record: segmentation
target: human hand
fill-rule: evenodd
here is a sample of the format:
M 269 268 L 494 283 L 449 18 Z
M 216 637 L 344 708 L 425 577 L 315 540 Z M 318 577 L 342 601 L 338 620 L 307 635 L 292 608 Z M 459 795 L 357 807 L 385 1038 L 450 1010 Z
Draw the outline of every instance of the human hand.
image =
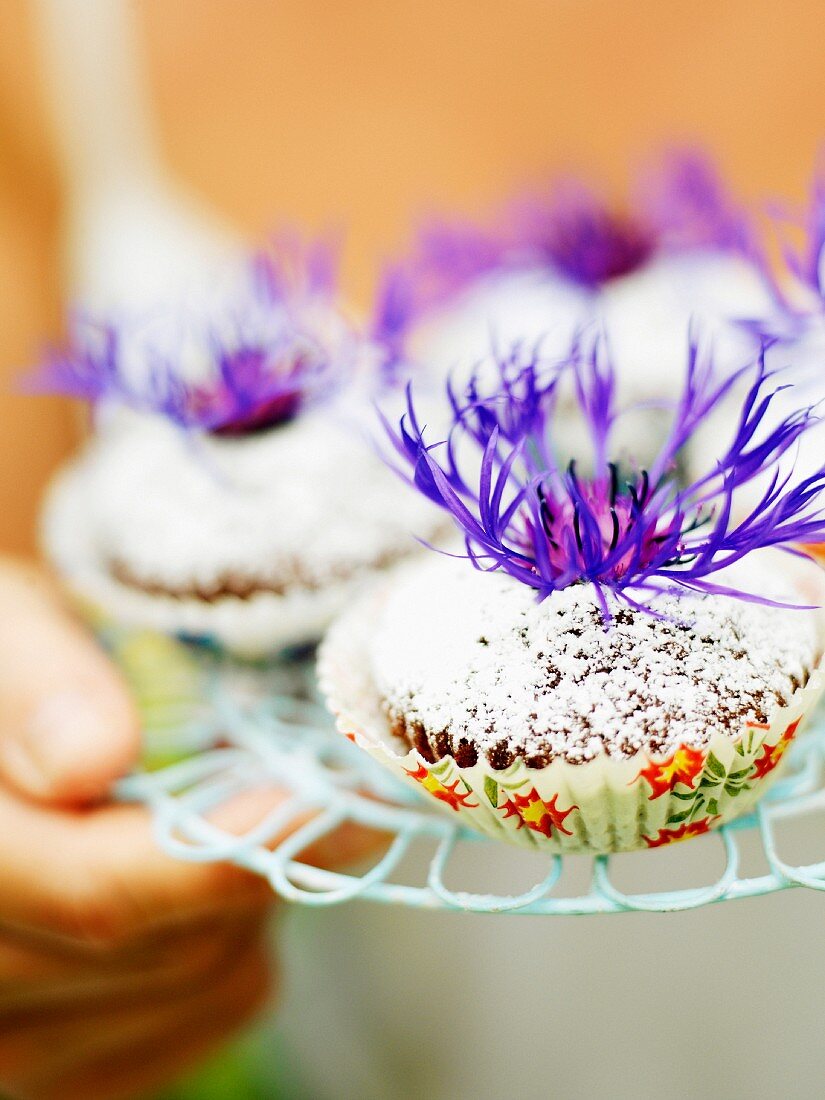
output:
M 25 1100 L 108 1100 L 139 1095 L 173 1078 L 207 1054 L 258 1009 L 270 990 L 271 974 L 263 934 L 270 891 L 265 882 L 228 865 L 199 865 L 172 861 L 153 845 L 147 811 L 106 800 L 112 782 L 136 763 L 140 752 L 137 718 L 119 674 L 83 630 L 65 613 L 47 583 L 31 570 L 0 560 L 0 1034 L 0 1093 Z

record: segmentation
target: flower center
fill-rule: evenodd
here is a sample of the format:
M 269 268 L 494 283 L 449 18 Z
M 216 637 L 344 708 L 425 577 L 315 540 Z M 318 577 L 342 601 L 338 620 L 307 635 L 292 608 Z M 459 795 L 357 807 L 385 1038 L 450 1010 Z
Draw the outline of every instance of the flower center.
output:
M 292 420 L 297 414 L 301 400 L 301 393 L 297 387 L 293 392 L 281 394 L 263 401 L 248 412 L 232 419 L 212 429 L 212 434 L 222 436 L 240 436 L 261 432 Z
M 192 389 L 189 396 L 187 413 L 192 421 L 204 424 L 211 435 L 236 437 L 261 432 L 292 420 L 299 412 L 305 393 L 307 378 L 314 365 L 306 354 L 299 353 L 286 362 L 273 364 L 268 351 L 253 347 L 245 347 L 223 355 L 220 366 L 220 377 L 214 384 Z
M 537 540 L 542 540 L 550 569 L 565 583 L 581 580 L 619 581 L 629 569 L 644 569 L 659 557 L 664 543 L 670 543 L 674 552 L 670 564 L 678 564 L 682 559 L 678 518 L 662 518 L 657 509 L 645 509 L 653 496 L 646 471 L 622 483 L 617 467 L 610 463 L 609 476 L 580 481 L 571 462 L 562 489 L 549 490 L 540 482 L 536 485 L 534 507 L 522 513 L 524 525 L 517 539 L 521 547 L 535 557 Z
M 643 266 L 651 256 L 655 246 L 652 236 L 640 225 L 627 218 L 597 207 L 584 205 L 560 211 L 547 228 L 542 248 L 549 260 L 571 280 L 589 289 L 596 289 L 610 280 L 629 274 Z

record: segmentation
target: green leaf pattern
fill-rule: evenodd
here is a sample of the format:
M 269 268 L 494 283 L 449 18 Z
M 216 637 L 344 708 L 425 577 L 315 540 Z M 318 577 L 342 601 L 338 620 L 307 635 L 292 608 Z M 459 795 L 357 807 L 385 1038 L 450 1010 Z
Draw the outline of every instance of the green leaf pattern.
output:
M 714 753 L 709 752 L 699 782 L 695 788 L 684 791 L 673 790 L 672 797 L 690 803 L 682 810 L 669 816 L 667 822 L 668 826 L 692 822 L 700 816 L 717 816 L 720 812 L 719 801 L 723 793 L 728 796 L 734 798 L 752 789 L 748 779 L 753 767 L 735 768 L 735 760 L 730 771 L 725 766 Z M 752 753 L 753 730 L 749 730 L 745 738 L 734 746 L 738 755 L 744 756 L 746 751 Z M 744 748 L 742 742 L 748 742 Z

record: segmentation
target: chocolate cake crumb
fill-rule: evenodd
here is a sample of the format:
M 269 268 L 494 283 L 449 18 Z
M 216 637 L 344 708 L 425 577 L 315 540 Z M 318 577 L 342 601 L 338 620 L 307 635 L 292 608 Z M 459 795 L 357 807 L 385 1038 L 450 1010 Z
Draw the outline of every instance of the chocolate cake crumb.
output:
M 210 604 L 226 599 L 250 600 L 258 594 L 322 593 L 330 586 L 381 568 L 418 549 L 411 532 L 437 541 L 446 521 L 434 507 L 418 493 L 399 491 L 397 477 L 382 464 L 346 416 L 335 416 L 331 408 L 312 410 L 273 431 L 236 438 L 188 437 L 162 420 L 132 418 L 120 430 L 97 435 L 75 467 L 82 493 L 83 520 L 95 566 L 123 585 L 147 595 Z
M 664 755 L 683 744 L 699 748 L 716 733 L 737 737 L 747 723 L 765 723 L 776 706 L 786 705 L 793 692 L 806 684 L 821 650 L 815 613 L 771 607 L 723 596 L 662 597 L 655 605 L 657 615 L 616 603 L 607 629 L 592 585 L 575 585 L 538 603 L 532 590 L 506 576 L 482 574 L 460 563 L 438 559 L 409 571 L 388 598 L 372 644 L 372 674 L 394 733 L 432 762 L 450 755 L 462 766 L 471 766 L 481 755 L 498 771 L 520 758 L 530 767 L 542 767 L 559 757 L 578 765 L 604 752 L 613 757 L 632 757 L 641 750 Z M 752 590 L 793 602 L 794 595 L 760 570 L 752 578 Z
M 385 570 L 407 555 L 403 550 L 376 555 L 372 561 L 354 566 L 349 563 L 340 563 L 328 566 L 324 582 L 302 569 L 300 561 L 282 564 L 282 575 L 277 578 L 251 577 L 235 572 L 225 572 L 208 583 L 194 581 L 188 584 L 176 585 L 158 580 L 138 577 L 123 560 L 112 559 L 107 563 L 110 575 L 121 584 L 153 596 L 182 600 L 196 600 L 207 603 L 215 603 L 224 599 L 249 600 L 261 593 L 283 596 L 297 590 L 318 591 L 327 584 L 350 579 L 365 569 L 380 571 Z

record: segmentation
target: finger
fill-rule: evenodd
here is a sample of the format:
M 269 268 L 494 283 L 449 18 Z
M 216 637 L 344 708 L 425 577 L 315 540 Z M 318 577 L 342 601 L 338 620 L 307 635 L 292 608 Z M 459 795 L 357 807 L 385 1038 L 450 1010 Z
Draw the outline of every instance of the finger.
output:
M 149 813 L 141 806 L 111 805 L 87 811 L 57 811 L 21 801 L 0 787 L 0 864 L 3 886 L 0 892 L 0 925 L 111 952 L 158 929 L 179 926 L 213 915 L 237 913 L 262 908 L 273 901 L 271 890 L 262 878 L 228 863 L 193 863 L 171 858 L 160 850 L 153 835 Z
M 239 914 L 251 911 L 259 912 L 275 903 L 271 889 L 260 876 L 229 862 L 191 862 L 170 857 L 159 848 L 146 808 L 134 806 L 112 806 L 99 811 L 90 818 L 78 837 L 76 856 L 78 863 L 87 869 L 92 905 L 86 909 L 94 913 L 96 897 L 102 944 L 115 943 L 149 934 L 153 929 L 181 926 L 214 914 Z
M 90 636 L 65 611 L 47 583 L 31 570 L 0 560 L 0 752 L 0 778 L 30 797 L 51 802 L 72 803 L 92 801 L 106 794 L 113 780 L 127 771 L 139 757 L 140 746 L 137 716 L 121 677 Z
M 348 867 L 380 852 L 386 848 L 391 838 L 385 833 L 350 821 L 346 821 L 308 846 L 297 858 L 312 865 L 332 870 Z M 217 813 L 210 815 L 210 821 L 234 835 L 242 836 L 252 830 L 289 798 L 288 793 L 278 788 L 262 786 L 245 792 L 243 796 L 225 803 Z M 274 849 L 278 844 L 318 816 L 318 811 L 299 810 L 280 834 L 266 842 L 265 846 Z
M 265 906 L 274 900 L 266 879 L 229 863 L 196 863 L 173 859 L 159 850 L 146 809 L 118 804 L 85 811 L 60 811 L 26 803 L 0 788 L 0 865 L 3 871 L 3 888 L 0 892 L 0 924 L 111 951 L 156 929 L 183 924 L 212 914 L 237 912 Z M 313 845 L 304 858 L 325 867 L 342 866 L 362 858 L 386 841 L 383 835 L 348 824 Z M 223 806 L 214 821 L 224 833 L 242 835 L 285 797 L 280 791 L 260 790 L 245 793 Z M 306 815 L 292 823 L 291 830 L 306 820 Z
M 191 921 L 214 912 L 230 913 L 269 906 L 275 901 L 268 879 L 229 862 L 187 862 L 168 857 L 158 846 L 145 809 L 133 806 L 112 806 L 99 809 L 85 818 L 73 847 L 64 841 L 62 854 L 85 871 L 63 885 L 68 887 L 68 916 L 75 914 L 74 932 L 70 923 L 68 931 L 82 941 L 109 947 L 148 934 L 151 930 Z M 305 854 L 306 861 L 329 867 L 348 865 L 386 845 L 386 835 L 347 823 L 311 846 Z M 246 792 L 223 804 L 210 818 L 223 835 L 243 837 L 247 830 L 284 801 L 283 791 L 258 789 Z M 309 818 L 305 814 L 284 830 L 287 835 Z
M 390 834 L 347 821 L 333 831 L 321 837 L 306 848 L 300 857 L 303 861 L 313 866 L 331 870 L 346 869 L 382 854 L 393 839 Z
M 259 1002 L 243 1000 L 240 1005 L 227 1004 L 219 1016 L 196 1017 L 168 1037 L 176 1044 L 171 1048 L 165 1045 L 158 1050 L 157 1044 L 138 1044 L 131 1048 L 120 1051 L 100 1064 L 83 1069 L 64 1082 L 40 1091 L 26 1093 L 25 1100 L 101 1100 L 145 1100 L 190 1074 L 214 1056 L 239 1033 L 253 1021 L 263 1007 Z M 263 1095 L 256 1090 L 254 1096 Z
M 90 955 L 4 934 L 0 938 L 0 1023 L 4 1025 L 22 1013 L 64 1006 L 73 1010 L 91 1002 L 134 1000 L 176 991 L 215 973 L 228 955 L 230 945 L 249 942 L 257 936 L 266 922 L 265 913 L 213 920 L 172 933 L 154 934 L 135 949 Z
M 216 1025 L 213 1036 L 228 1034 L 236 1023 L 238 1010 L 249 1012 L 260 1004 L 270 989 L 270 965 L 259 938 L 249 943 L 236 944 L 209 981 L 190 984 L 171 995 L 148 997 L 137 1003 L 97 1005 L 93 1011 L 46 1013 L 26 1020 L 18 1027 L 5 1027 L 0 1042 L 0 1082 L 19 1088 L 27 1097 L 106 1096 L 102 1082 L 116 1068 L 121 1075 L 124 1051 L 139 1053 L 142 1061 L 152 1053 L 174 1049 L 182 1037 L 201 1030 L 208 1021 Z M 90 1081 L 95 1078 L 101 1081 L 100 1089 L 90 1089 Z

